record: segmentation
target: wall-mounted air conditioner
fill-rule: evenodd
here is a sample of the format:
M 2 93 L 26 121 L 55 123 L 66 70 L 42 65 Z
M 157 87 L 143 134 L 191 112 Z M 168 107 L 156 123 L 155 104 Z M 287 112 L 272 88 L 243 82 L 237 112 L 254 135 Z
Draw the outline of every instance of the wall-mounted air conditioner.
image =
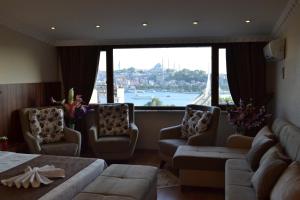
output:
M 280 61 L 284 59 L 285 57 L 285 39 L 278 39 L 270 42 L 264 47 L 264 52 L 265 58 L 269 61 Z

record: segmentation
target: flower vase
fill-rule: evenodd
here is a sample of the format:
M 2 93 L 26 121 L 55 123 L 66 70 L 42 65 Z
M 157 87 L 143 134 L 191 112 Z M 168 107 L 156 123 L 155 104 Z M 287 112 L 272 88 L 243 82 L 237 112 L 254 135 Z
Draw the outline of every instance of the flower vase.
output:
M 75 123 L 68 123 L 67 127 L 68 125 L 68 128 L 75 130 Z
M 7 151 L 8 149 L 8 142 L 6 141 L 1 141 L 0 144 L 0 150 L 3 151 Z
M 240 126 L 236 127 L 236 134 L 243 135 L 245 135 L 245 131 L 246 132 L 244 127 L 238 127 Z

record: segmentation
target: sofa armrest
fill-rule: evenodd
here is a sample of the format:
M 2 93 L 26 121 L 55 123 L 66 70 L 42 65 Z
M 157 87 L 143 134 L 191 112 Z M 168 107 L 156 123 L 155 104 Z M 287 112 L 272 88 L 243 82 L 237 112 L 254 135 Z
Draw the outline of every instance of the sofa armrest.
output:
M 173 139 L 180 138 L 181 136 L 181 125 L 176 125 L 178 126 L 175 126 L 164 128 L 160 130 L 160 139 Z
M 41 152 L 41 147 L 37 138 L 34 137 L 30 132 L 26 131 L 24 135 L 24 138 L 27 143 L 28 146 L 30 150 L 30 153 L 36 154 L 40 154 Z
M 188 145 L 199 146 L 209 146 L 213 145 L 211 143 L 211 139 L 212 135 L 207 133 L 203 133 L 201 134 L 197 134 L 189 137 L 187 143 Z
M 230 136 L 229 136 L 226 143 L 226 146 L 230 148 L 237 148 L 250 149 L 253 141 L 253 137 L 246 136 L 235 134 Z

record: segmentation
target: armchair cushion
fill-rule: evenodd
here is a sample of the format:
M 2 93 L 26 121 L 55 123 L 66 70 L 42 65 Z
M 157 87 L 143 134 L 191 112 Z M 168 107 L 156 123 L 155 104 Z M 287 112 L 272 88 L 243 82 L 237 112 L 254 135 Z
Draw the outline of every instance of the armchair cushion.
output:
M 64 127 L 63 110 L 58 108 L 46 108 L 42 109 L 33 109 L 29 111 L 29 116 L 30 128 L 33 136 L 41 143 L 51 143 L 61 141 L 64 136 L 63 129 Z
M 114 137 L 109 136 L 105 136 L 103 137 L 99 137 L 97 141 L 98 145 L 95 145 L 94 147 L 98 152 L 105 153 L 112 153 L 123 152 L 127 152 L 129 148 L 130 144 L 130 138 L 127 136 L 112 136 Z
M 98 109 L 99 119 L 99 136 L 112 136 L 128 134 L 129 124 L 129 116 L 128 105 L 126 104 L 114 104 L 110 105 L 106 104 L 104 105 L 99 105 Z
M 172 157 L 175 153 L 177 149 L 177 147 L 181 145 L 185 145 L 187 141 L 188 140 L 182 139 L 163 139 L 159 141 L 159 144 L 160 152 L 164 154 L 165 155 L 171 156 Z
M 43 154 L 53 155 L 64 156 L 73 156 L 77 155 L 78 149 L 79 148 L 78 144 L 74 143 L 70 143 L 60 142 L 61 143 L 56 143 L 42 144 L 41 146 L 41 150 Z

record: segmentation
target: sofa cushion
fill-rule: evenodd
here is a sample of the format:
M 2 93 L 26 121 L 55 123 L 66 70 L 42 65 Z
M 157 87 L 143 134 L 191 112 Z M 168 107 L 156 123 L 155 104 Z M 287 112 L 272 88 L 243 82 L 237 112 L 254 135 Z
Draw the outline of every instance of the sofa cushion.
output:
M 44 143 L 51 143 L 61 141 L 64 136 L 63 130 L 64 126 L 63 110 L 58 108 L 52 107 L 54 108 L 35 109 L 31 109 L 28 114 L 29 114 L 29 119 L 31 132 L 33 136 L 37 138 L 39 142 Z
M 236 158 L 245 158 L 245 155 L 248 151 L 244 149 L 238 149 L 223 147 L 196 146 L 184 145 L 179 146 L 173 158 L 173 163 L 174 167 L 181 169 L 187 169 L 210 170 L 217 170 L 224 171 L 225 167 L 225 163 L 227 159 Z
M 226 185 L 225 190 L 225 200 L 256 200 L 256 195 L 254 189 L 251 187 L 247 187 L 236 185 Z
M 56 143 L 42 144 L 41 146 L 41 150 L 43 153 L 44 154 L 52 155 L 67 156 L 75 156 L 78 150 L 78 144 L 74 143 L 66 143 L 58 142 L 60 143 Z
M 277 180 L 285 169 L 286 169 L 287 165 L 287 163 L 282 160 L 278 159 L 269 159 L 262 163 L 254 174 L 251 179 L 251 181 L 256 192 L 257 199 L 260 200 L 264 200 L 269 198 L 270 194 L 271 191 Z
M 99 105 L 97 109 L 98 109 L 99 119 L 99 135 L 101 136 L 105 135 L 109 136 L 116 135 L 121 135 L 128 134 L 129 124 L 129 109 L 127 104 L 106 104 L 104 105 Z
M 271 194 L 271 200 L 298 200 L 300 196 L 300 186 L 299 188 L 300 182 L 300 163 L 298 162 L 293 162 L 293 163 L 288 166 L 288 167 L 283 173 L 273 188 Z
M 226 161 L 225 172 L 225 199 L 228 200 L 255 200 L 256 198 L 255 192 L 253 186 L 252 188 L 251 179 L 253 173 L 249 166 L 248 162 L 244 159 L 230 159 Z
M 274 145 L 274 140 L 271 139 L 266 137 L 267 136 L 262 136 L 260 140 L 258 140 L 254 146 L 250 149 L 246 156 L 246 158 L 252 170 L 254 171 L 258 168 L 260 160 L 263 155 L 268 149 Z
M 252 172 L 252 170 L 249 165 L 249 164 L 246 159 L 230 159 L 226 161 L 226 166 L 227 166 L 226 170 L 238 170 L 243 171 Z
M 178 147 L 178 146 L 183 145 L 185 145 L 187 142 L 187 140 L 183 139 L 162 139 L 164 140 L 159 140 L 159 146 L 160 152 L 161 152 L 166 155 L 173 156 L 175 153 Z
M 87 193 L 82 192 L 78 194 L 73 200 L 137 200 L 134 198 L 122 196 L 117 196 L 119 195 L 113 196 L 109 196 L 105 194 L 101 194 Z

